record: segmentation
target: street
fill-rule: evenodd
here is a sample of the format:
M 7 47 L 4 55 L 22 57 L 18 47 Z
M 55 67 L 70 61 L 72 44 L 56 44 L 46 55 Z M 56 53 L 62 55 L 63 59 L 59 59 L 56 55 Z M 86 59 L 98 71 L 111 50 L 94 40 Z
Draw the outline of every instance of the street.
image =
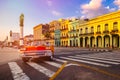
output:
M 10 48 L 6 48 L 0 49 L 0 80 L 120 80 L 120 56 L 119 52 L 110 52 L 102 51 L 104 52 L 94 51 L 90 51 L 87 49 L 83 48 L 57 48 L 59 47 L 55 48 L 55 56 L 53 61 L 43 60 L 34 60 L 30 62 L 24 63 L 19 56 L 19 52 L 18 49 Z

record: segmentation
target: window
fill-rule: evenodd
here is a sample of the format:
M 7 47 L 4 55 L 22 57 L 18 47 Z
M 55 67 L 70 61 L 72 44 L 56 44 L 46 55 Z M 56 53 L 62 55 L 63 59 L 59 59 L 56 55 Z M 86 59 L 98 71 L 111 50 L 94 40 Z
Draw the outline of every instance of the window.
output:
M 105 31 L 108 31 L 108 24 L 105 24 Z
M 118 28 L 117 29 L 118 24 L 119 23 L 115 22 L 113 24 L 113 30 L 117 30 Z
M 94 28 L 92 26 L 91 28 L 91 33 L 93 33 L 94 32 Z
M 82 34 L 82 27 L 80 30 L 80 34 Z
M 98 25 L 97 28 L 97 32 L 100 32 L 100 25 Z
M 85 28 L 85 33 L 88 33 L 88 28 Z

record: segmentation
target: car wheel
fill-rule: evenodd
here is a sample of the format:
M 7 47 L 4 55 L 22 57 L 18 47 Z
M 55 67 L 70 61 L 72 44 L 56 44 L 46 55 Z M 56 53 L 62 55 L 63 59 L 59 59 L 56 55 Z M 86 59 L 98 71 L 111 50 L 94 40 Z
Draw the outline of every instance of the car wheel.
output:
M 53 56 L 50 56 L 50 60 L 53 61 Z
M 29 60 L 29 58 L 23 57 L 22 58 L 23 62 L 28 62 Z

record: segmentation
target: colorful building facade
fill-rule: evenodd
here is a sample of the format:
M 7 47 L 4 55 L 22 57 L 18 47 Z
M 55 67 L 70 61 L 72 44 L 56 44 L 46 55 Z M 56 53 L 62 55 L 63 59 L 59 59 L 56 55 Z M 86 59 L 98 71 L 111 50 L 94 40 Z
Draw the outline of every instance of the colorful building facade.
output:
M 92 19 L 84 23 L 81 23 L 79 27 L 79 43 L 80 47 L 98 47 L 102 48 L 107 47 L 119 47 L 120 49 L 120 14 L 119 16 L 120 12 L 120 11 L 116 11 L 118 12 L 114 12 L 100 16 Z
M 53 24 L 57 21 L 53 21 L 49 23 L 49 27 L 50 37 L 49 41 L 50 45 L 54 45 L 55 47 L 55 31 L 54 33 L 55 29 L 55 25 Z
M 58 47 L 60 46 L 60 31 L 61 33 L 60 29 L 60 25 L 61 25 L 59 21 L 59 20 L 54 23 L 55 27 L 55 32 L 54 30 L 55 36 L 55 40 L 54 38 L 55 42 L 55 46 Z
M 33 28 L 34 40 L 39 41 L 44 41 L 46 39 L 45 34 L 45 33 L 49 31 L 49 25 L 47 24 L 40 24 L 38 25 Z
M 69 20 L 62 20 L 61 23 L 61 28 L 60 26 L 61 33 L 60 34 L 61 46 L 68 46 L 68 28 Z
M 68 32 L 69 38 L 69 43 L 68 41 L 69 45 L 67 46 L 74 47 L 78 47 L 78 31 L 77 26 L 79 26 L 79 20 L 77 19 L 73 19 L 73 20 L 69 22 Z

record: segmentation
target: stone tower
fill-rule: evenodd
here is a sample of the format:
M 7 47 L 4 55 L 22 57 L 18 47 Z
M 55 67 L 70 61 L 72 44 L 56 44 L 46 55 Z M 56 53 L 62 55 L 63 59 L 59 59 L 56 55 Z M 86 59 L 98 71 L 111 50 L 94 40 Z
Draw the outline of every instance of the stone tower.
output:
M 24 44 L 23 33 L 24 21 L 24 14 L 21 14 L 20 17 L 20 46 L 23 46 Z

